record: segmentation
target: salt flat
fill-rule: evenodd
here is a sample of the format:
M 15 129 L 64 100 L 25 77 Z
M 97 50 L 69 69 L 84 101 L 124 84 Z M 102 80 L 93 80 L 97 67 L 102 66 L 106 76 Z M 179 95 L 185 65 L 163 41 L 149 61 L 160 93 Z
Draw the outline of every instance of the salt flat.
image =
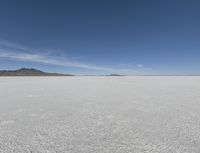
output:
M 168 76 L 147 76 L 141 77 L 136 77 L 0 77 L 0 152 L 3 153 L 200 153 L 200 77 Z

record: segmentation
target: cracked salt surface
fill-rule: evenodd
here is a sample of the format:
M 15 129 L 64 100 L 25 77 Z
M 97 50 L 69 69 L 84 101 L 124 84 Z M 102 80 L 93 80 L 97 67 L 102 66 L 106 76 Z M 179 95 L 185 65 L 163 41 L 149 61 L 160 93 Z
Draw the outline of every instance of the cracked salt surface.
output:
M 200 77 L 26 77 L 2 77 L 0 80 L 0 152 L 3 153 L 57 153 L 139 153 L 200 153 L 200 147 Z

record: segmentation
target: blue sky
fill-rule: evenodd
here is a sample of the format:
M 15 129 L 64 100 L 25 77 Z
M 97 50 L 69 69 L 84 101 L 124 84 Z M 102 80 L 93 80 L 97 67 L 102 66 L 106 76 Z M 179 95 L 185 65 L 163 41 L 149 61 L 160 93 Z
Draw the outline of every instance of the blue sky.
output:
M 196 0 L 164 0 L 99 0 L 38 0 L 0 0 L 0 69 L 14 69 L 22 67 L 32 67 L 47 71 L 54 72 L 81 74 L 102 74 L 117 73 L 134 75 L 147 74 L 176 74 L 180 75 L 191 74 L 200 74 L 200 10 L 200 1 Z

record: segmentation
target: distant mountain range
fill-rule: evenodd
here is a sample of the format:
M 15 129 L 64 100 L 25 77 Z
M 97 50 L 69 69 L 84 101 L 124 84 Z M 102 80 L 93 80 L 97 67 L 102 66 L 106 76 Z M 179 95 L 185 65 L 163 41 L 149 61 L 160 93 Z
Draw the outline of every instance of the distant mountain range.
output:
M 52 73 L 45 72 L 32 68 L 20 68 L 22 69 L 12 70 L 0 70 L 0 76 L 73 76 L 72 74 L 68 74 Z

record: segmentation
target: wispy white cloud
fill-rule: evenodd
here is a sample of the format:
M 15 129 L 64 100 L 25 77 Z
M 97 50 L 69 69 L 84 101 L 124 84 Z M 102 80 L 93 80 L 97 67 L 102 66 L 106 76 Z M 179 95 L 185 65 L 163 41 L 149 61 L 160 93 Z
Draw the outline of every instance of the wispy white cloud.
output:
M 138 64 L 137 67 L 139 68 L 143 68 L 143 64 Z
M 23 46 L 17 43 L 6 40 L 0 39 L 0 48 L 4 49 L 15 50 L 29 52 L 31 51 L 31 49 Z
M 19 61 L 34 62 L 52 65 L 67 67 L 79 68 L 91 70 L 95 71 L 99 71 L 107 73 L 115 73 L 132 74 L 136 74 L 145 72 L 152 71 L 152 69 L 144 67 L 143 64 L 134 65 L 130 63 L 120 64 L 120 67 L 108 67 L 100 66 L 88 63 L 84 63 L 76 60 L 73 59 L 75 58 L 69 58 L 57 56 L 51 54 L 51 49 L 50 51 L 46 50 L 47 51 L 43 54 L 39 53 L 34 53 L 37 51 L 36 50 L 25 47 L 16 43 L 10 42 L 11 41 L 0 40 L 0 58 L 5 58 L 7 59 Z
M 51 55 L 52 49 L 49 50 L 45 49 L 45 54 L 33 53 L 31 52 L 36 52 L 36 50 L 25 47 L 21 45 L 20 44 L 5 40 L 0 39 L 0 58 L 8 58 L 6 59 L 21 61 L 34 62 L 46 64 L 61 66 L 68 67 L 80 68 L 92 70 L 103 71 L 114 71 L 114 69 L 106 67 L 99 66 L 91 64 L 80 62 L 75 60 L 71 60 L 68 58 L 62 58 L 59 56 L 55 56 L 55 54 Z
M 123 63 L 119 64 L 121 72 L 123 72 L 123 73 L 132 75 L 133 74 L 135 75 L 136 73 L 136 75 L 153 74 L 157 73 L 156 70 L 155 70 L 150 67 L 148 67 L 143 64 L 134 64 L 130 62 L 126 63 Z
M 89 64 L 82 63 L 74 61 L 72 61 L 64 59 L 59 59 L 59 57 L 54 57 L 54 58 L 49 56 L 36 54 L 24 53 L 16 53 L 8 51 L 7 51 L 0 49 L 0 57 L 2 58 L 6 58 L 14 60 L 23 61 L 31 62 L 35 62 L 47 64 L 61 66 L 68 67 L 72 67 L 88 69 L 92 70 L 107 71 L 113 71 L 113 69 L 104 67 L 97 66 Z

